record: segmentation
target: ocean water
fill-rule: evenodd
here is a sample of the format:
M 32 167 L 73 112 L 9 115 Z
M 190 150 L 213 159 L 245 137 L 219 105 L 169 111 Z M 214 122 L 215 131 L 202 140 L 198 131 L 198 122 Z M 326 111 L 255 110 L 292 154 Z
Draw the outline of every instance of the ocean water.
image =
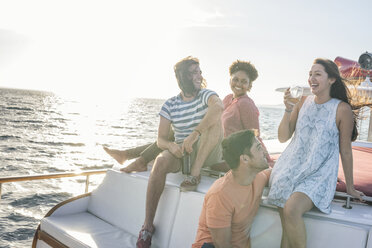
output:
M 0 88 L 0 177 L 15 176 L 111 168 L 117 163 L 103 151 L 102 144 L 112 148 L 123 149 L 155 141 L 159 119 L 158 112 L 164 100 L 154 99 L 90 100 L 76 100 L 46 92 Z M 56 204 L 71 197 L 84 193 L 85 185 L 85 177 L 68 178 L 10 183 L 3 184 L 0 205 L 0 248 L 16 247 L 18 248 L 31 246 L 34 233 L 41 218 Z M 279 106 L 259 106 L 260 115 L 261 137 L 265 139 L 277 139 L 277 128 L 280 122 L 284 109 Z M 89 190 L 95 189 L 103 179 L 103 175 L 92 175 L 90 180 Z M 362 128 L 360 139 L 367 139 L 368 120 L 363 120 L 361 124 Z

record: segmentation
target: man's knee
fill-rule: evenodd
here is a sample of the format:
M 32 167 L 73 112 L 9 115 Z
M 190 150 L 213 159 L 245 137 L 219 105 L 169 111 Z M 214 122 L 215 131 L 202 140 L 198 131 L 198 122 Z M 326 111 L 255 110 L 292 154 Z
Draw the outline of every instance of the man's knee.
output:
M 172 172 L 174 165 L 175 162 L 173 158 L 167 154 L 167 151 L 165 151 L 159 155 L 155 160 L 155 162 L 151 173 L 162 174 L 166 174 Z

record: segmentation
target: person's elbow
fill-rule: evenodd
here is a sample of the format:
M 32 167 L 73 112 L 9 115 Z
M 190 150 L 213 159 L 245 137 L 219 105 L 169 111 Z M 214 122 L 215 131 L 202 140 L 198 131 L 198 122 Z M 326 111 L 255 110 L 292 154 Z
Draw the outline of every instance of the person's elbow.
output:
M 280 143 L 284 143 L 288 141 L 290 139 L 290 135 L 286 135 L 281 133 L 282 132 L 278 132 L 278 139 Z
M 165 150 L 167 150 L 168 149 L 167 144 L 168 143 L 167 140 L 163 139 L 165 138 L 159 137 L 157 139 L 157 145 L 160 149 Z
M 288 141 L 289 139 L 289 138 L 281 136 L 278 136 L 278 139 L 280 143 L 284 143 Z

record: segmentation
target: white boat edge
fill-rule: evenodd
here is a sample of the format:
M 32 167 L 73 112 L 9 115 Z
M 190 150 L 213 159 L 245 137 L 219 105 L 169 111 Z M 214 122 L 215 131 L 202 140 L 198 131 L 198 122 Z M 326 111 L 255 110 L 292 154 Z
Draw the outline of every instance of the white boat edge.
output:
M 115 170 L 109 170 L 102 184 L 88 196 L 62 204 L 60 208 L 55 208 L 50 215 L 42 220 L 39 231 L 35 234 L 34 247 L 64 247 L 62 246 L 51 246 L 43 240 L 38 239 L 38 232 L 51 233 L 49 238 L 58 237 L 64 239 L 77 239 L 69 229 L 82 223 L 75 223 L 78 217 L 69 218 L 75 214 L 97 212 L 93 213 L 106 223 L 115 226 L 116 218 L 123 221 L 116 223 L 121 232 L 119 237 L 126 236 L 125 240 L 119 238 L 115 245 L 106 246 L 104 241 L 98 247 L 134 247 L 136 236 L 144 217 L 144 198 L 146 191 L 147 182 L 150 172 L 135 173 L 129 174 L 121 173 Z M 305 214 L 304 218 L 307 229 L 308 242 L 306 247 L 355 247 L 372 248 L 372 205 L 362 203 L 350 202 L 351 209 L 345 208 L 346 199 L 333 199 L 332 204 L 332 214 L 326 215 L 315 209 Z M 180 192 L 178 186 L 184 177 L 179 173 L 168 175 L 165 192 L 164 201 L 160 203 L 155 223 L 157 227 L 153 247 L 190 247 L 194 239 L 204 195 L 216 178 L 203 176 L 197 192 Z M 251 234 L 251 241 L 252 247 L 280 247 L 281 227 L 280 219 L 275 207 L 267 203 L 264 192 L 260 208 L 252 226 Z M 264 140 L 265 145 L 271 153 L 281 153 L 288 143 L 280 143 L 276 140 Z M 372 143 L 359 141 L 353 145 L 372 147 Z M 134 195 L 130 196 L 130 191 L 125 191 L 126 188 L 137 189 Z M 95 240 L 83 240 L 78 242 L 98 242 L 99 238 Z M 132 222 L 130 226 L 125 226 L 122 222 Z M 178 195 L 173 202 L 169 199 L 174 195 Z M 89 233 L 90 237 L 96 237 L 97 233 Z M 133 221 L 133 215 L 140 221 Z M 112 233 L 113 239 L 118 233 Z M 98 205 L 92 207 L 88 204 Z M 63 230 L 64 224 L 67 230 Z

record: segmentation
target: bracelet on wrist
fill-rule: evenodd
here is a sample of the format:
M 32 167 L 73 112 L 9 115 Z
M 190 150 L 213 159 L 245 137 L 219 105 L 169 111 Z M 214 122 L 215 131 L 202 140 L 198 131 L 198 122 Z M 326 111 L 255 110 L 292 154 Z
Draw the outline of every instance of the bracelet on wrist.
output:
M 286 107 L 285 112 L 290 113 L 294 110 L 292 109 L 287 109 Z

